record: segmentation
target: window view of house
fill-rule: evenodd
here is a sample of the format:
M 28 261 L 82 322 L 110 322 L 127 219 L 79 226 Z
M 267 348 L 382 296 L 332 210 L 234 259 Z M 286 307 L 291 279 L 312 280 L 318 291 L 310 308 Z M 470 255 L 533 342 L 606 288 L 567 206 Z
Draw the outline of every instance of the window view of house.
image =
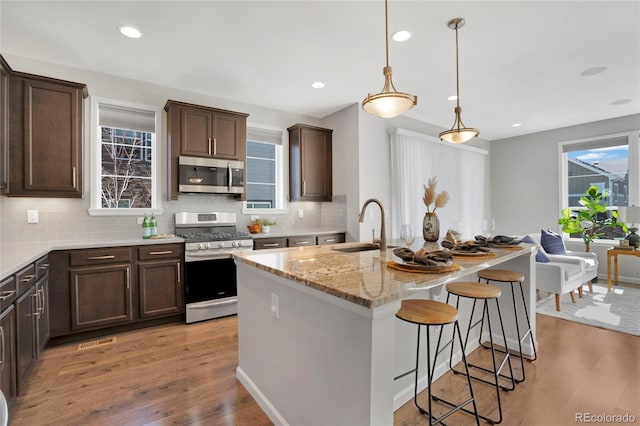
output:
M 246 191 L 247 197 L 246 206 L 253 209 L 276 208 L 276 170 L 277 164 L 275 144 L 263 142 L 247 141 L 246 185 Z
M 152 208 L 152 145 L 153 133 L 108 127 L 101 127 L 101 201 L 102 208 Z

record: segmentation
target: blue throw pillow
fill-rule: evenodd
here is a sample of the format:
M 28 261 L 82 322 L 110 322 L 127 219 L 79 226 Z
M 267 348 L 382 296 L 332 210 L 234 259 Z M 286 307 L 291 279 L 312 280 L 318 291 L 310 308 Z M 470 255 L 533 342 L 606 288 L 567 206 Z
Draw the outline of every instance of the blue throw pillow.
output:
M 541 230 L 541 244 L 545 251 L 546 252 L 551 254 L 566 255 L 566 251 L 563 240 L 562 236 L 558 234 L 551 231 L 547 231 Z
M 538 250 L 536 256 L 536 262 L 543 263 L 548 263 L 549 259 L 546 255 L 544 251 L 541 246 L 538 245 Z M 521 239 L 521 242 L 529 243 L 534 244 L 538 244 L 527 235 L 525 237 Z

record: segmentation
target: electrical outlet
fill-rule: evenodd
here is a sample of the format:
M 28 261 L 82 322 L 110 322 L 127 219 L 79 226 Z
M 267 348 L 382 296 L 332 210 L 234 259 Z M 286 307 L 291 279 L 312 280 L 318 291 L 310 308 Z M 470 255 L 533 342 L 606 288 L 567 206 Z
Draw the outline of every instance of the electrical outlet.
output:
M 271 313 L 274 318 L 279 319 L 279 299 L 277 295 L 273 293 L 271 293 Z
M 304 215 L 304 211 L 303 209 L 299 209 L 298 213 L 298 217 L 299 219 L 303 219 Z
M 34 224 L 39 222 L 39 214 L 38 210 L 28 210 L 27 213 L 27 223 L 32 223 Z

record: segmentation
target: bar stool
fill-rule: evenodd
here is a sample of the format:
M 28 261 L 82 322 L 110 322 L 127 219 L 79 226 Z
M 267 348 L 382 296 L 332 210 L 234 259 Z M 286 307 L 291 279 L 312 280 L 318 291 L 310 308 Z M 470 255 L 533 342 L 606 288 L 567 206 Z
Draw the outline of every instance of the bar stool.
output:
M 439 350 L 437 346 L 432 366 L 431 366 L 430 330 L 430 326 L 442 326 L 453 323 L 459 337 L 460 345 L 463 345 L 458 320 L 458 310 L 447 304 L 433 300 L 415 299 L 401 301 L 401 308 L 396 314 L 397 318 L 418 325 L 416 360 L 416 368 L 394 378 L 398 379 L 414 372 L 415 373 L 414 403 L 422 414 L 429 416 L 429 426 L 440 423 L 454 413 L 460 410 L 475 415 L 476 422 L 479 426 L 479 418 L 465 354 L 463 350 L 462 358 L 467 372 L 467 380 L 471 398 L 458 404 L 447 403 L 454 408 L 434 420 L 432 412 L 432 399 L 439 400 L 432 393 L 432 382 Z M 421 326 L 426 326 L 427 369 L 428 389 L 428 410 L 420 406 L 417 401 L 419 369 L 420 333 Z M 471 402 L 473 406 L 473 411 L 463 408 Z
M 500 390 L 510 391 L 515 389 L 515 382 L 513 378 L 513 371 L 508 350 L 498 366 L 496 358 L 496 349 L 493 340 L 493 333 L 488 301 L 494 299 L 502 333 L 504 337 L 504 327 L 498 299 L 501 295 L 501 290 L 497 287 L 492 285 L 473 282 L 454 282 L 446 285 L 448 303 L 451 295 L 456 296 L 456 309 L 459 309 L 460 299 L 464 298 L 473 299 L 473 304 L 466 335 L 462 350 L 464 355 L 471 329 L 479 325 L 483 325 L 485 316 L 486 316 L 489 334 L 493 368 L 491 369 L 470 363 L 467 366 L 493 374 L 494 381 L 490 381 L 482 377 L 470 375 L 471 378 L 495 387 L 499 414 L 498 419 L 492 419 L 484 415 L 479 414 L 480 418 L 492 424 L 502 423 L 502 414 Z M 473 323 L 473 317 L 478 299 L 483 302 L 483 314 L 481 319 Z M 457 374 L 465 374 L 465 373 L 453 368 L 452 349 L 450 359 L 450 366 L 452 371 Z M 510 387 L 500 384 L 500 377 L 510 380 Z M 509 368 L 509 375 L 500 373 L 506 364 Z M 451 340 L 446 343 L 444 347 L 453 343 L 455 336 L 455 330 Z M 437 347 L 439 347 L 442 336 L 442 329 L 438 339 Z M 451 405 L 448 401 L 437 399 L 436 400 Z M 469 375 L 469 367 L 466 374 Z M 481 327 L 480 340 L 482 335 Z
M 525 381 L 524 357 L 522 350 L 522 342 L 529 336 L 533 351 L 533 358 L 526 358 L 530 361 L 535 361 L 537 358 L 537 353 L 530 323 L 529 316 L 522 285 L 525 278 L 523 273 L 513 271 L 497 269 L 485 269 L 477 273 L 478 281 L 484 280 L 488 284 L 492 281 L 497 282 L 510 283 L 514 314 L 515 318 L 516 331 L 518 336 L 518 346 L 522 375 L 522 379 L 515 379 L 518 384 Z M 521 334 L 519 324 L 517 307 L 514 286 L 515 282 L 519 284 L 522 303 L 526 315 L 527 329 L 523 336 Z M 504 336 L 505 343 L 506 348 L 506 336 Z M 504 353 L 504 351 L 499 351 Z

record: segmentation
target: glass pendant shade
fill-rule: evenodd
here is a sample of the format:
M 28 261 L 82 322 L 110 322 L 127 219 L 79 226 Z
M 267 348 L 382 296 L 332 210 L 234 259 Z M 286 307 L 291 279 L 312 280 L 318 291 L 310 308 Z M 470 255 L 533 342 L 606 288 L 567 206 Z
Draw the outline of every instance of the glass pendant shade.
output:
M 362 108 L 367 112 L 382 118 L 393 118 L 413 108 L 417 103 L 417 97 L 406 93 L 396 91 L 392 81 L 392 69 L 389 65 L 388 26 L 388 9 L 387 0 L 385 0 L 385 27 L 386 49 L 386 65 L 383 69 L 385 80 L 384 86 L 381 92 L 376 94 L 369 94 L 362 102 Z
M 396 91 L 391 80 L 391 67 L 384 67 L 385 83 L 383 90 L 377 94 L 370 94 L 363 100 L 362 105 L 363 109 L 367 112 L 383 118 L 391 118 L 399 115 L 411 109 L 417 102 L 417 97 L 409 94 Z

